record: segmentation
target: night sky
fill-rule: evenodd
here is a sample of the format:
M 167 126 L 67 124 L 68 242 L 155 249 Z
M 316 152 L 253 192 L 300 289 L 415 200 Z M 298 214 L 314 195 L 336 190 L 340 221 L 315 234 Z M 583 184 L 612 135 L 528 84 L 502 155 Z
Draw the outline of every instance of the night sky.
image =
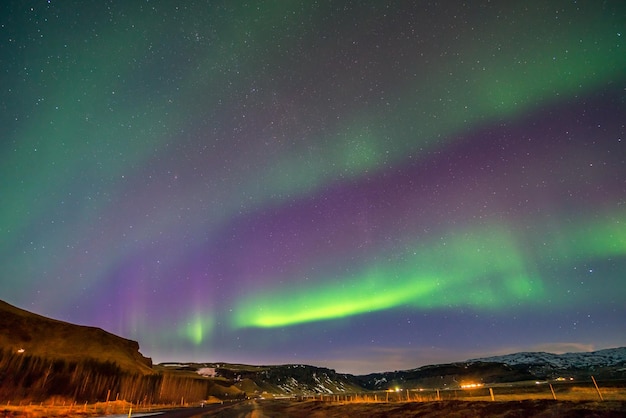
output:
M 140 343 L 142 353 L 156 361 L 221 361 L 254 364 L 305 363 L 353 373 L 394 370 L 525 350 L 585 351 L 626 345 L 626 4 L 621 0 L 595 1 L 83 1 L 6 1 L 0 7 L 0 299 L 51 318 L 98 327 Z

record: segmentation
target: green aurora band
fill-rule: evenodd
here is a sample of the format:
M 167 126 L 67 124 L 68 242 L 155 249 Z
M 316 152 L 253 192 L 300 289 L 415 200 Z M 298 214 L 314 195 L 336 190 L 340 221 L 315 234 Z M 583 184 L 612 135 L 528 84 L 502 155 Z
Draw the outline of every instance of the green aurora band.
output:
M 547 293 L 542 279 L 532 266 L 536 263 L 526 257 L 515 237 L 503 226 L 494 226 L 490 228 L 480 228 L 450 235 L 436 242 L 416 244 L 414 251 L 406 252 L 402 258 L 396 258 L 386 266 L 372 265 L 359 276 L 338 279 L 335 284 L 328 280 L 324 286 L 300 288 L 286 287 L 244 300 L 238 306 L 233 316 L 233 326 L 238 327 L 279 327 L 351 316 L 403 306 L 419 309 L 431 309 L 441 307 L 467 307 L 482 310 L 498 310 L 515 306 L 544 304 Z M 549 237 L 536 237 L 535 245 L 543 239 L 545 248 L 550 248 L 542 256 L 565 264 L 570 257 L 586 257 L 590 259 L 601 256 L 626 254 L 626 216 L 622 215 L 610 221 L 585 224 L 550 242 Z

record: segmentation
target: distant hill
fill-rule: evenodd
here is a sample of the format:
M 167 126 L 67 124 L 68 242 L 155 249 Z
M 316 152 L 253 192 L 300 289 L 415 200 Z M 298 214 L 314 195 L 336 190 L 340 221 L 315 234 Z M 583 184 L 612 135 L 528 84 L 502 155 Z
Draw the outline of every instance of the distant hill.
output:
M 557 370 L 562 369 L 592 369 L 606 367 L 620 366 L 624 367 L 626 360 L 626 347 L 599 350 L 591 352 L 576 352 L 561 354 L 555 354 L 544 352 L 523 352 L 505 355 L 468 360 L 468 363 L 484 362 L 495 363 L 502 363 L 510 365 L 543 365 L 548 366 Z
M 223 363 L 162 363 L 157 366 L 169 370 L 175 370 L 195 373 L 230 382 L 248 395 L 261 395 L 265 394 L 282 395 L 293 395 L 340 394 L 361 392 L 364 390 L 351 375 L 338 373 L 334 370 L 326 368 L 299 364 L 259 366 Z
M 68 361 L 79 362 L 90 359 L 102 362 L 109 362 L 117 364 L 122 370 L 134 373 L 147 374 L 153 373 L 151 359 L 143 356 L 139 351 L 139 346 L 137 342 L 114 335 L 99 328 L 77 325 L 44 317 L 13 306 L 0 300 L 0 348 L 15 353 L 40 357 L 44 359 L 60 359 Z
M 484 363 L 497 364 L 503 364 L 511 367 L 524 369 L 540 379 L 552 379 L 565 375 L 577 378 L 587 378 L 591 375 L 605 380 L 626 378 L 626 347 L 621 347 L 588 352 L 581 352 L 558 354 L 542 352 L 523 352 L 506 355 L 468 360 L 468 364 Z
M 603 380 L 626 379 L 626 347 L 622 347 L 590 352 L 558 354 L 539 352 L 526 352 L 468 360 L 464 362 L 426 366 L 410 370 L 369 374 L 355 377 L 360 385 L 369 389 L 384 389 L 396 386 L 408 388 L 458 388 L 464 380 L 492 384 L 516 382 L 530 380 L 549 380 L 561 378 L 565 376 L 578 379 L 589 379 L 591 375 Z
M 626 379 L 626 348 L 616 348 L 587 353 L 571 353 L 560 355 L 545 353 L 520 353 L 503 356 L 469 360 L 455 363 L 431 365 L 409 370 L 377 373 L 356 376 L 338 373 L 329 369 L 303 365 L 256 366 L 222 363 L 163 363 L 158 366 L 165 369 L 192 372 L 217 378 L 225 379 L 249 394 L 271 393 L 285 395 L 340 394 L 371 390 L 387 390 L 396 388 L 413 389 L 421 388 L 439 389 L 459 389 L 464 382 L 479 382 L 485 384 L 496 384 L 543 380 L 555 380 L 565 376 L 589 381 L 591 375 L 603 380 Z

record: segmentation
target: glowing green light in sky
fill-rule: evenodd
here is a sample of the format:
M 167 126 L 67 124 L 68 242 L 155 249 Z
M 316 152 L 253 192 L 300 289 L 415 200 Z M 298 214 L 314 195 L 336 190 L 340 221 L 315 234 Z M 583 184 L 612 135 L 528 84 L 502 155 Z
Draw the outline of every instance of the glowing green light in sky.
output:
M 417 74 L 427 73 L 429 77 L 416 77 L 414 82 L 403 84 L 394 103 L 389 103 L 385 110 L 373 112 L 369 107 L 353 112 L 348 119 L 337 125 L 334 135 L 315 137 L 315 143 L 324 143 L 323 147 L 308 150 L 306 161 L 301 161 L 304 150 L 294 149 L 285 153 L 280 161 L 273 161 L 260 171 L 259 177 L 276 192 L 275 196 L 305 194 L 339 178 L 355 178 L 404 160 L 409 156 L 418 159 L 433 149 L 441 149 L 456 139 L 459 132 L 502 118 L 517 118 L 532 109 L 585 94 L 606 84 L 626 71 L 626 54 L 617 53 L 620 39 L 600 15 L 589 21 L 573 21 L 561 35 L 547 43 L 535 34 L 515 33 L 525 48 L 503 47 L 494 50 L 473 46 L 457 57 L 441 58 L 440 69 L 432 75 L 417 64 L 413 71 Z M 527 31 L 527 25 L 520 25 L 516 30 Z M 510 28 L 500 28 L 505 36 Z
M 365 270 L 362 275 L 339 279 L 337 284 L 328 283 L 314 288 L 278 290 L 270 294 L 251 298 L 240 305 L 233 320 L 236 326 L 272 327 L 348 316 L 382 310 L 402 305 L 426 308 L 441 306 L 472 306 L 488 309 L 493 309 L 521 301 L 527 302 L 542 296 L 542 287 L 540 282 L 529 275 L 513 239 L 507 231 L 497 227 L 490 230 L 469 231 L 459 236 L 449 236 L 446 240 L 429 246 L 417 243 L 415 251 L 405 253 L 403 259 L 395 259 L 386 265 L 374 265 Z
M 571 259 L 590 258 L 607 255 L 626 255 L 626 223 L 619 216 L 612 220 L 583 224 L 578 228 L 564 233 L 557 239 L 549 235 L 533 237 L 535 242 L 548 242 L 546 249 L 535 259 L 524 254 L 512 233 L 500 226 L 466 230 L 460 233 L 451 233 L 436 242 L 417 243 L 412 251 L 407 251 L 400 257 L 390 258 L 386 264 L 378 263 L 365 267 L 361 275 L 326 280 L 322 285 L 279 289 L 272 292 L 248 298 L 238 306 L 233 321 L 235 327 L 275 327 L 350 316 L 387 309 L 404 305 L 423 309 L 428 308 L 473 307 L 479 309 L 503 309 L 518 305 L 545 304 L 545 292 L 543 280 L 534 270 L 542 258 L 552 258 L 551 262 L 566 263 Z
M 584 228 L 574 230 L 567 234 L 566 240 L 572 243 L 572 251 L 576 256 L 580 255 L 607 256 L 622 255 L 626 254 L 626 214 L 621 216 L 617 215 L 603 221 L 592 222 Z
M 194 318 L 190 319 L 184 327 L 181 332 L 183 336 L 196 345 L 199 345 L 205 341 L 211 333 L 214 325 L 212 320 L 208 317 L 197 314 Z

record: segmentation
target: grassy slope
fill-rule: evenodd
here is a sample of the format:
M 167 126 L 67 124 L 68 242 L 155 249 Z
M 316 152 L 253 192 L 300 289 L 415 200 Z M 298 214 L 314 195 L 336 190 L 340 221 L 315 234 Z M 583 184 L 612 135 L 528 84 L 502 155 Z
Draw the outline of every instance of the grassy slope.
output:
M 0 300 L 0 347 L 15 352 L 21 349 L 31 355 L 49 359 L 64 359 L 70 361 L 79 361 L 87 359 L 92 359 L 117 363 L 124 370 L 144 374 L 152 374 L 151 360 L 140 354 L 138 342 L 125 339 L 105 331 L 99 328 L 76 325 L 44 317 L 15 307 Z

